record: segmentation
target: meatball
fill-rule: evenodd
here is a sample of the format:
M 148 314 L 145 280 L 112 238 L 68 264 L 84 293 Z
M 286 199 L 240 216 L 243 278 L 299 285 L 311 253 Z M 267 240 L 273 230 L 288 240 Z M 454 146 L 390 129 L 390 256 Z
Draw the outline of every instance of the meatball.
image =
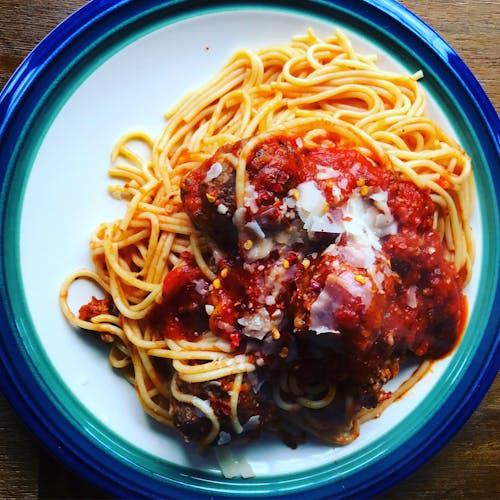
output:
M 211 158 L 207 160 L 198 168 L 192 171 L 185 176 L 181 184 L 181 195 L 185 208 L 193 223 L 199 230 L 210 237 L 223 248 L 228 250 L 237 246 L 237 230 L 232 221 L 233 216 L 236 209 L 235 188 L 235 180 L 236 176 L 234 162 L 234 158 L 240 153 L 242 142 L 220 148 Z
M 198 168 L 188 173 L 181 183 L 181 194 L 185 209 L 198 229 L 209 236 L 226 251 L 234 250 L 238 242 L 238 226 L 233 219 L 236 209 L 236 165 L 245 141 L 240 141 L 232 145 L 224 146 Z M 246 168 L 247 173 L 245 203 L 248 213 L 242 220 L 253 219 L 263 230 L 281 228 L 285 219 L 286 208 L 282 201 L 287 195 L 289 190 L 301 182 L 301 157 L 297 152 L 297 146 L 294 139 L 283 137 L 274 137 L 258 144 L 248 157 Z
M 304 174 L 302 166 L 302 157 L 296 143 L 296 139 L 278 136 L 259 143 L 250 156 L 247 165 L 248 180 L 251 191 L 256 199 L 249 201 L 250 210 L 255 221 L 264 229 L 273 229 L 282 226 L 286 219 L 286 209 L 283 205 L 283 200 L 291 189 L 296 187 L 303 180 Z
M 240 391 L 238 403 L 238 419 L 244 429 L 240 434 L 236 434 L 232 425 L 230 401 L 230 395 L 233 385 L 233 377 L 226 377 L 213 381 L 201 383 L 188 383 L 180 380 L 177 385 L 183 393 L 190 394 L 209 402 L 220 424 L 221 431 L 212 444 L 224 444 L 234 438 L 254 437 L 274 419 L 273 409 L 263 390 L 255 391 L 249 376 L 245 376 Z M 182 433 L 187 441 L 203 441 L 210 431 L 211 427 L 210 420 L 192 405 L 181 402 L 173 399 L 174 424 Z
M 400 278 L 396 290 L 396 299 L 391 306 L 384 325 L 385 332 L 394 338 L 400 350 L 408 350 L 419 356 L 440 357 L 449 352 L 455 344 L 461 331 L 466 313 L 465 299 L 461 290 L 461 278 L 452 265 L 445 260 L 443 244 L 437 232 L 431 230 L 421 234 L 410 231 L 390 236 L 384 244 L 384 248 L 390 257 L 393 269 L 397 272 Z
M 202 415 L 195 407 L 189 404 L 183 403 L 173 399 L 174 417 L 174 425 L 182 434 L 185 438 L 186 441 L 202 441 L 206 435 L 210 432 L 211 426 L 210 420 Z
M 326 334 L 330 347 L 337 351 L 357 354 L 370 353 L 375 343 L 381 341 L 381 329 L 385 312 L 394 289 L 394 278 L 383 253 L 379 253 L 369 269 L 354 265 L 356 249 L 351 246 L 332 245 L 305 271 L 298 281 L 297 289 L 292 299 L 292 306 L 294 317 L 295 332 L 308 332 L 312 335 L 321 336 Z

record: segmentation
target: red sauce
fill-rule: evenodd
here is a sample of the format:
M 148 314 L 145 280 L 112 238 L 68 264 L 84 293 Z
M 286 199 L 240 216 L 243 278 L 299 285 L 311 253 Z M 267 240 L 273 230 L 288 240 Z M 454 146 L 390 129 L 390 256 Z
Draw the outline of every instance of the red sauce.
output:
M 334 170 L 336 174 L 334 178 L 317 180 L 329 203 L 333 205 L 342 203 L 346 200 L 356 187 L 365 186 L 375 186 L 383 190 L 387 190 L 392 177 L 389 171 L 381 167 L 376 166 L 358 151 L 354 150 L 321 148 L 316 150 L 308 151 L 305 155 L 305 168 L 308 173 L 307 180 L 316 179 L 323 169 L 323 177 L 327 176 L 330 169 Z M 338 199 L 332 195 L 332 185 L 338 185 L 341 195 Z
M 194 341 L 208 329 L 208 318 L 205 308 L 209 294 L 209 283 L 190 254 L 184 253 L 183 257 L 184 263 L 171 270 L 164 279 L 162 303 L 154 312 L 151 319 L 156 324 L 161 336 L 177 340 L 182 339 Z
M 297 396 L 314 386 L 318 400 L 334 385 L 336 397 L 321 410 L 300 409 L 294 416 L 305 419 L 306 427 L 327 441 L 345 445 L 357 436 L 351 422 L 362 407 L 373 408 L 389 397 L 383 385 L 397 375 L 401 360 L 444 357 L 454 348 L 465 325 L 467 306 L 462 290 L 463 277 L 446 258 L 441 238 L 433 228 L 435 205 L 427 192 L 384 165 L 377 164 L 355 149 L 329 147 L 306 148 L 300 138 L 277 136 L 256 144 L 248 159 L 244 209 L 236 211 L 234 156 L 239 156 L 246 141 L 226 145 L 182 180 L 181 195 L 185 211 L 211 244 L 205 258 L 217 277 L 210 283 L 188 251 L 180 255 L 181 262 L 164 278 L 161 303 L 156 305 L 148 319 L 160 338 L 195 342 L 208 332 L 228 342 L 233 353 L 244 353 L 258 369 L 245 377 L 238 400 L 238 416 L 243 424 L 251 419 L 257 425 L 278 428 L 279 412 L 271 393 L 279 389 L 282 399 L 299 408 Z M 230 432 L 232 376 L 193 385 L 179 378 L 179 389 L 209 401 L 225 433 Z M 188 404 L 174 401 L 174 423 L 188 438 L 203 439 L 211 423 Z M 111 311 L 111 299 L 93 299 L 79 310 L 81 319 L 88 320 Z M 281 383 L 292 372 L 294 387 L 288 393 Z M 294 446 L 299 438 L 291 434 L 283 439 Z M 270 381 L 271 388 L 260 389 Z
M 440 357 L 448 353 L 454 345 L 463 325 L 466 310 L 464 297 L 461 290 L 461 280 L 454 268 L 443 256 L 443 246 L 439 237 L 435 231 L 430 230 L 420 234 L 408 231 L 389 237 L 383 246 L 391 257 L 392 267 L 401 279 L 401 283 L 396 286 L 396 295 L 393 299 L 384 327 L 394 336 L 395 342 L 401 350 L 408 349 L 418 356 Z M 408 306 L 409 301 L 414 307 Z M 410 300 L 408 294 L 412 295 Z
M 80 307 L 79 312 L 79 319 L 86 321 L 90 321 L 94 317 L 103 314 L 109 314 L 112 309 L 112 300 L 108 297 L 102 299 L 98 299 L 94 296 L 92 296 L 91 301 L 87 304 Z
M 332 357 L 338 357 L 337 369 L 331 369 L 328 376 L 340 378 L 349 373 L 360 379 L 394 356 L 441 357 L 452 349 L 463 326 L 466 310 L 461 277 L 445 258 L 441 237 L 432 229 L 435 206 L 428 193 L 383 165 L 376 164 L 356 150 L 327 147 L 305 148 L 297 138 L 282 136 L 269 139 L 257 145 L 250 156 L 247 165 L 248 181 L 254 189 L 254 201 L 246 207 L 242 221 L 235 223 L 235 172 L 224 155 L 240 153 L 243 142 L 226 146 L 184 179 L 182 189 L 184 207 L 198 228 L 212 238 L 222 257 L 217 260 L 218 278 L 211 284 L 204 278 L 191 257 L 184 256 L 185 263 L 167 274 L 163 289 L 163 302 L 154 316 L 164 337 L 194 340 L 207 330 L 229 341 L 234 349 L 244 351 L 251 344 L 266 363 L 280 357 L 287 362 L 294 357 L 285 353 L 299 345 L 294 355 L 306 363 L 312 347 L 301 346 L 305 342 L 324 342 Z M 344 206 L 355 195 L 376 206 L 369 196 L 374 193 L 385 193 L 385 202 L 398 231 L 382 235 L 371 271 L 346 259 L 351 243 L 347 235 L 305 231 L 292 201 L 297 185 L 313 180 L 327 202 L 327 209 Z M 272 244 L 269 250 L 257 258 L 252 258 L 252 247 L 262 243 L 247 223 L 257 224 Z M 321 314 L 334 316 L 324 321 L 331 325 L 331 332 L 325 334 L 314 330 L 314 323 Z M 330 294 L 334 305 L 325 306 L 325 312 L 316 312 L 322 292 Z M 325 249 L 334 242 L 342 256 L 324 255 Z M 219 163 L 221 174 L 208 175 L 215 163 Z M 289 241 L 278 243 L 281 234 L 296 235 Z M 265 339 L 271 336 L 275 341 L 271 350 Z

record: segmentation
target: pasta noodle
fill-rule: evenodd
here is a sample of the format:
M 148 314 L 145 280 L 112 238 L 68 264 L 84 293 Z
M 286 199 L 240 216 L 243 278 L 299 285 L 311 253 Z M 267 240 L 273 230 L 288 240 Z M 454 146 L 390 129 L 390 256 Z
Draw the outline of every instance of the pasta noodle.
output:
M 375 56 L 358 54 L 342 31 L 320 40 L 311 29 L 286 45 L 266 47 L 255 52 L 239 49 L 212 79 L 183 98 L 166 114 L 166 125 L 156 140 L 141 132 L 127 133 L 114 145 L 110 175 L 124 182 L 109 187 L 112 195 L 126 201 L 126 212 L 120 220 L 99 225 L 89 245 L 95 270 L 76 270 L 61 285 L 60 302 L 63 313 L 74 326 L 99 333 L 104 341 L 112 344 L 110 359 L 112 366 L 125 372 L 136 388 L 141 405 L 154 418 L 169 425 L 175 424 L 175 404 L 191 405 L 209 423 L 199 439 L 202 444 L 221 443 L 221 425 L 216 408 L 204 394 L 191 389 L 215 381 L 227 385 L 229 422 L 233 433 L 240 436 L 250 426 L 238 413 L 239 399 L 260 368 L 255 352 L 236 349 L 232 340 L 208 331 L 195 338 L 170 338 L 160 333 L 151 319 L 165 299 L 165 279 L 191 255 L 202 277 L 217 290 L 225 274 L 211 261 L 213 240 L 197 229 L 185 207 L 181 187 L 184 179 L 226 146 L 244 140 L 239 150 L 226 150 L 223 157 L 235 172 L 235 209 L 245 209 L 249 196 L 248 165 L 258 145 L 282 136 L 293 137 L 300 147 L 314 151 L 321 147 L 353 148 L 372 164 L 384 165 L 429 194 L 434 204 L 433 227 L 443 243 L 445 260 L 452 263 L 462 283 L 469 281 L 474 252 L 468 220 L 471 215 L 474 189 L 470 160 L 458 144 L 425 115 L 425 97 L 419 82 L 421 71 L 409 77 L 379 68 Z M 335 384 L 305 384 L 293 371 L 280 373 L 273 386 L 274 404 L 292 415 L 302 408 L 314 411 L 331 406 L 338 396 Z M 74 314 L 67 303 L 71 285 L 79 279 L 93 280 L 104 292 L 107 299 L 93 299 L 86 314 Z M 373 407 L 357 412 L 345 443 L 356 437 L 359 424 L 376 416 L 420 378 L 429 365 L 426 360 L 407 383 Z M 273 328 L 272 337 L 279 343 L 280 332 Z M 305 257 L 301 266 L 307 270 L 311 258 Z M 287 357 L 287 345 L 279 351 L 279 357 Z M 356 189 L 363 193 L 363 179 Z M 360 284 L 367 277 L 355 275 Z M 208 303 L 207 315 L 214 307 Z M 149 154 L 137 153 L 144 148 Z

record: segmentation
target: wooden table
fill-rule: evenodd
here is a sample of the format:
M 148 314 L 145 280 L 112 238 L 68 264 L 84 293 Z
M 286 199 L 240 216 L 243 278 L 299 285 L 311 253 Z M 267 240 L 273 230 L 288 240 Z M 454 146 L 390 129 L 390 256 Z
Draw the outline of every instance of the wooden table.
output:
M 499 459 L 500 383 L 498 378 L 480 406 L 462 429 L 442 451 L 405 481 L 384 494 L 382 498 L 500 498 Z M 403 4 L 412 10 L 440 33 L 455 49 L 476 75 L 498 110 L 500 103 L 499 45 L 500 37 L 500 2 L 496 0 L 403 0 Z M 106 494 L 81 480 L 56 461 L 41 448 L 12 411 L 4 399 L 0 396 L 0 498 L 10 499 L 61 498 L 107 498 Z M 0 89 L 4 86 L 7 80 L 31 49 L 54 27 L 67 16 L 86 2 L 78 0 L 0 0 Z

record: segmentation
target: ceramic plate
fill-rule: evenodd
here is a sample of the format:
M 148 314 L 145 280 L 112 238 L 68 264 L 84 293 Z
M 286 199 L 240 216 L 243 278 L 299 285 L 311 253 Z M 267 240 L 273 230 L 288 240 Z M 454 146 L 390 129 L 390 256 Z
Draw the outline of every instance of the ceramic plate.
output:
M 5 117 L 0 130 L 1 198 L 1 332 L 2 390 L 41 441 L 78 472 L 115 496 L 150 497 L 202 495 L 256 497 L 273 495 L 342 496 L 374 495 L 410 473 L 444 445 L 475 409 L 498 370 L 499 273 L 500 253 L 498 196 L 494 186 L 499 186 L 498 116 L 472 74 L 447 44 L 429 27 L 394 1 L 296 1 L 291 8 L 286 2 L 162 1 L 92 1 L 65 21 L 34 50 L 5 87 L 0 100 L 0 116 Z M 132 387 L 108 366 L 106 346 L 69 327 L 58 308 L 58 292 L 62 280 L 75 268 L 91 265 L 87 243 L 97 223 L 121 216 L 125 205 L 109 197 L 107 169 L 112 145 L 123 132 L 139 128 L 157 136 L 163 125 L 163 114 L 188 90 L 206 81 L 238 47 L 254 49 L 274 43 L 284 43 L 310 27 L 323 37 L 339 27 L 350 36 L 358 52 L 378 53 L 380 66 L 410 73 L 423 69 L 430 115 L 458 140 L 472 157 L 478 194 L 473 220 L 477 249 L 474 277 L 467 289 L 471 317 L 462 340 L 453 355 L 435 364 L 430 374 L 380 418 L 363 425 L 360 438 L 347 447 L 331 447 L 312 441 L 293 451 L 271 437 L 234 450 L 237 456 L 244 454 L 257 475 L 251 479 L 224 479 L 211 452 L 200 456 L 172 431 L 156 424 L 142 411 Z M 77 289 L 72 300 L 83 304 L 87 290 Z

